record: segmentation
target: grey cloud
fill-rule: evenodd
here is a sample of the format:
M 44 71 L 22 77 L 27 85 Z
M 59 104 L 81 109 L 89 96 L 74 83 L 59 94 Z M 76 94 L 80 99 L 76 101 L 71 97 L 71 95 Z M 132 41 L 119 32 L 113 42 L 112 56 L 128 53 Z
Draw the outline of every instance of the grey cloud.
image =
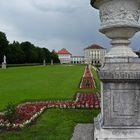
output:
M 63 12 L 61 13 L 65 12 L 69 12 L 67 13 L 72 12 L 74 12 L 77 8 L 76 6 L 69 4 L 69 1 L 65 0 L 54 0 L 56 1 L 51 0 L 53 1 L 47 0 L 44 1 L 44 0 L 37 1 L 39 0 L 32 0 L 32 2 L 33 6 L 34 6 L 38 9 L 43 12 L 52 12 L 50 11 L 57 12 Z
M 98 28 L 99 30 L 100 24 L 98 11 L 94 9 L 90 6 L 89 1 L 81 0 L 7 0 L 2 2 L 0 12 L 0 30 L 5 31 L 8 36 L 9 41 L 17 40 L 22 41 L 28 40 L 32 42 L 41 47 L 48 47 L 50 50 L 55 49 L 57 50 L 63 47 L 68 48 L 74 55 L 79 54 L 77 55 L 83 54 L 83 49 L 92 43 L 96 43 L 101 45 L 107 48 L 110 47 L 110 40 L 106 38 L 103 34 L 99 33 Z M 139 48 L 139 39 L 140 35 L 138 33 L 133 39 L 131 45 L 135 48 Z

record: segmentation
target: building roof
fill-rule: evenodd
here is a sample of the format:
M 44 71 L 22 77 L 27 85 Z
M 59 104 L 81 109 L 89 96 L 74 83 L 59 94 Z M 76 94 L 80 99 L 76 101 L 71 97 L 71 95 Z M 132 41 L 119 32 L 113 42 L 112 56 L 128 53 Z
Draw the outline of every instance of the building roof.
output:
M 71 55 L 71 53 L 66 49 L 64 48 L 60 50 L 59 49 L 58 54 L 67 54 Z
M 91 45 L 84 49 L 106 49 L 96 44 L 93 44 Z

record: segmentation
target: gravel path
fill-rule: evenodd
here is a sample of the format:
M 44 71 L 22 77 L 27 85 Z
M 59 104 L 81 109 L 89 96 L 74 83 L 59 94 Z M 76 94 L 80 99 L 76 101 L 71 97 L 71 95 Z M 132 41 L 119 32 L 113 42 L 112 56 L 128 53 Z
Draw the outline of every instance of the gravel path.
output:
M 72 136 L 71 140 L 93 140 L 93 131 L 94 133 L 93 128 L 93 124 L 89 123 L 91 124 L 80 124 L 76 125 L 75 129 L 74 130 L 73 136 Z

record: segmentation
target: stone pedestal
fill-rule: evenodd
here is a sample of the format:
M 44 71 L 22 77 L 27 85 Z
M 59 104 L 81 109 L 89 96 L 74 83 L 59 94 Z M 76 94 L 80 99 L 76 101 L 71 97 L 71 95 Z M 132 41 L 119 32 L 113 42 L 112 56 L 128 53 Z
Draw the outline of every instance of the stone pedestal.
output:
M 114 129 L 108 128 L 110 129 L 105 129 L 101 127 L 99 129 L 95 128 L 94 131 L 94 140 L 139 140 L 140 138 L 140 129 L 128 128 L 120 128 Z
M 4 63 L 2 63 L 2 69 L 6 69 L 6 64 Z
M 54 64 L 52 59 L 51 61 L 51 65 L 53 65 Z
M 140 0 L 91 0 L 92 6 L 100 10 L 100 14 L 101 24 L 100 32 L 104 33 L 108 38 L 112 39 L 111 44 L 112 44 L 112 48 L 107 54 L 105 58 L 105 63 L 102 67 L 98 73 L 102 82 L 101 101 L 101 114 L 95 119 L 94 124 L 94 140 L 136 140 L 140 139 L 140 60 L 132 50 L 132 49 L 128 47 L 129 43 L 130 43 L 129 39 L 133 37 L 135 33 L 139 31 L 140 29 L 138 22 L 139 18 Z
M 43 60 L 43 65 L 46 66 L 46 60 Z
M 98 73 L 102 82 L 101 105 L 102 111 L 100 115 L 95 119 L 94 124 L 95 128 L 94 135 L 95 140 L 122 140 L 136 140 L 140 139 L 140 107 L 139 109 L 140 103 L 140 59 L 138 58 L 120 58 L 116 59 L 106 59 L 106 61 L 105 65 Z

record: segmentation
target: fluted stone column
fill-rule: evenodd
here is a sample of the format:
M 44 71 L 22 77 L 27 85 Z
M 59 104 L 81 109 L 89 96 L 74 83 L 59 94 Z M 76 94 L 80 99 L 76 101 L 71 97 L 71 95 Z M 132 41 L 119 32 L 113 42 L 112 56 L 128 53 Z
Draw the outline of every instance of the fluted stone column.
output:
M 105 62 L 104 66 L 100 69 L 99 76 L 102 81 L 101 104 L 101 114 L 95 119 L 94 126 L 95 126 L 94 135 L 95 140 L 136 140 L 140 139 L 140 60 L 137 56 L 128 45 L 131 43 L 129 39 L 133 37 L 135 33 L 139 31 L 140 27 L 138 22 L 140 13 L 140 0 L 91 0 L 91 5 L 95 8 L 99 9 L 100 13 L 100 17 L 101 23 L 100 32 L 101 32 L 111 39 L 112 48 L 107 54 L 105 58 Z

